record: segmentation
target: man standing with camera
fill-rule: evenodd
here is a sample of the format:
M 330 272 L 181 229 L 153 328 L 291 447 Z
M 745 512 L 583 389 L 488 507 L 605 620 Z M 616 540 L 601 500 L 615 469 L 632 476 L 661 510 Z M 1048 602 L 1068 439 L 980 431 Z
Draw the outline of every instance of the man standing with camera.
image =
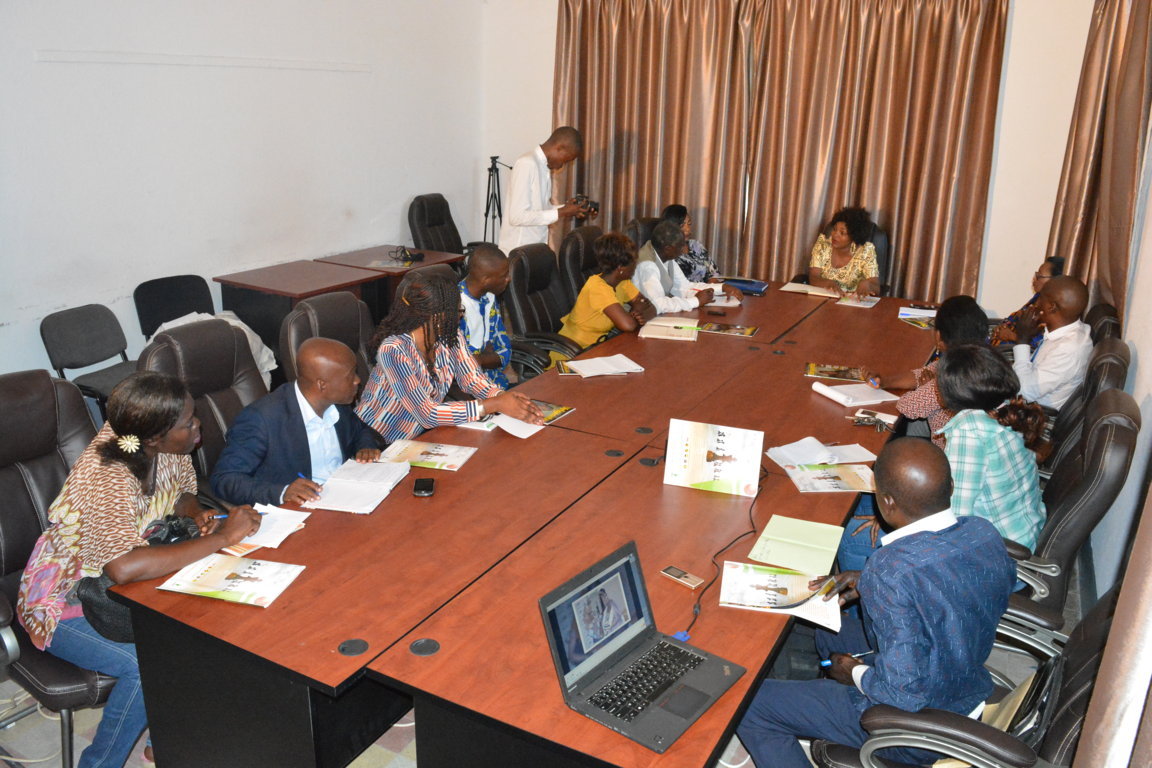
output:
M 590 206 L 586 197 L 580 196 L 558 206 L 551 201 L 552 183 L 551 175 L 582 155 L 583 141 L 580 131 L 568 125 L 556 129 L 545 142 L 517 159 L 512 167 L 507 204 L 499 236 L 499 247 L 505 254 L 522 245 L 548 242 L 548 227 L 561 218 L 575 217 L 594 218 L 598 210 Z

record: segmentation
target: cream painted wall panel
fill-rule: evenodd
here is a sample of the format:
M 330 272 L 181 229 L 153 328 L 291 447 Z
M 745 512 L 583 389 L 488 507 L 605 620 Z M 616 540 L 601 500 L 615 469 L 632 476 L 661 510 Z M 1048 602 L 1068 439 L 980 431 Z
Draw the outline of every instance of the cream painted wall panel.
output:
M 131 300 L 131 289 L 142 279 L 185 272 L 212 275 L 387 242 L 409 242 L 406 209 L 414 193 L 442 191 L 465 223 L 476 201 L 481 78 L 479 70 L 481 6 L 480 0 L 335 0 L 256 0 L 245 4 L 180 1 L 161 4 L 138 2 L 0 4 L 0 93 L 6 116 L 0 123 L 0 257 L 6 279 L 0 285 L 0 369 L 14 370 L 48 365 L 38 334 L 39 319 L 56 309 L 91 302 L 107 303 L 119 317 L 134 355 L 143 345 Z
M 1030 277 L 1044 257 L 1093 4 L 1093 0 L 1014 0 L 1011 7 L 986 234 L 978 301 L 991 315 L 1002 316 L 1020 307 L 1030 296 Z

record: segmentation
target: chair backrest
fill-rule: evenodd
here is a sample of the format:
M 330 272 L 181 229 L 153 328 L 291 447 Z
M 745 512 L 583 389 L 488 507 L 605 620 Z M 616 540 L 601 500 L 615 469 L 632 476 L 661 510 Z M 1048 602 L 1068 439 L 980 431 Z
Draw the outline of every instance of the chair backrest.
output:
M 362 383 L 367 381 L 370 365 L 367 355 L 367 346 L 374 330 L 368 306 L 349 291 L 341 291 L 311 297 L 301 300 L 282 320 L 279 339 L 280 360 L 287 381 L 294 381 L 297 377 L 297 351 L 302 343 L 309 338 L 322 337 L 341 341 L 354 351 L 357 362 L 357 371 Z
M 566 293 L 561 283 L 555 257 L 550 247 L 545 244 L 538 243 L 515 248 L 509 255 L 511 281 L 503 296 L 503 308 L 505 321 L 511 334 L 518 337 L 534 333 L 557 333 L 561 327 L 561 318 L 571 310 L 571 304 L 566 304 Z
M 1130 362 L 1130 351 L 1128 345 L 1119 338 L 1102 338 L 1095 346 L 1086 370 L 1084 381 L 1061 408 L 1054 423 L 1050 440 L 1052 451 L 1044 466 L 1048 468 L 1054 467 L 1059 461 L 1078 441 L 1086 406 L 1099 392 L 1109 389 L 1124 389 Z
M 1095 305 L 1089 309 L 1084 318 L 1084 322 L 1090 327 L 1092 340 L 1094 344 L 1105 338 L 1122 338 L 1122 329 L 1116 308 L 1112 305 L 1103 303 Z
M 140 283 L 132 293 L 142 333 L 147 338 L 151 337 L 159 326 L 164 323 L 194 312 L 199 312 L 212 315 L 215 311 L 208 283 L 204 278 L 198 275 L 177 275 L 150 280 Z
M 638 252 L 651 238 L 652 231 L 661 220 L 657 217 L 637 217 L 630 221 L 626 226 L 625 233 L 633 242 Z
M 561 244 L 559 254 L 559 265 L 567 303 L 573 306 L 588 277 L 599 271 L 593 249 L 593 243 L 603 232 L 598 226 L 583 226 L 574 229 L 565 237 Z
M 119 356 L 123 357 L 127 346 L 125 336 L 117 319 L 109 308 L 98 304 L 90 304 L 52 313 L 43 318 L 40 325 L 40 333 L 51 364 L 62 378 L 64 369 L 83 368 Z
M 47 511 L 60 490 L 72 466 L 94 437 L 96 431 L 80 391 L 70 382 L 52 378 L 46 370 L 33 370 L 0 375 L 0 494 L 4 501 L 4 511 L 0 518 L 0 586 L 14 605 L 20 577 L 35 544 L 48 522 Z
M 442 194 L 434 193 L 415 196 L 408 209 L 408 220 L 415 248 L 455 253 L 463 253 L 463 244 L 456 226 L 453 220 L 448 203 Z
M 887 232 L 874 223 L 872 235 L 869 239 L 873 244 L 876 254 L 879 279 L 883 293 L 889 293 L 883 289 L 891 286 L 891 263 L 889 237 Z
M 1035 738 L 1024 737 L 1037 752 L 1039 757 L 1053 765 L 1071 765 L 1111 628 L 1120 589 L 1118 584 L 1108 592 L 1077 625 L 1070 634 L 1061 654 L 1044 664 L 1053 671 L 1058 668 L 1054 695 L 1039 703 L 1044 709 L 1041 727 Z M 1037 699 L 1044 698 L 1040 691 Z
M 209 476 L 224 446 L 227 431 L 243 408 L 268 393 L 254 361 L 244 332 L 224 321 L 214 319 L 182 325 L 157 334 L 138 359 L 138 370 L 156 371 L 176 376 L 184 382 L 194 400 L 194 410 L 201 423 L 201 442 L 192 455 L 198 473 L 205 479 Z
M 1063 610 L 1073 562 L 1083 543 L 1112 504 L 1125 482 L 1136 447 L 1141 421 L 1140 412 L 1132 396 L 1119 389 L 1109 389 L 1099 393 L 1086 407 L 1083 426 L 1074 450 L 1067 452 L 1056 465 L 1043 493 L 1048 516 L 1035 549 L 1037 555 L 1054 561 L 1061 566 L 1060 576 L 1044 577 L 1051 593 L 1036 602 L 1056 610 Z

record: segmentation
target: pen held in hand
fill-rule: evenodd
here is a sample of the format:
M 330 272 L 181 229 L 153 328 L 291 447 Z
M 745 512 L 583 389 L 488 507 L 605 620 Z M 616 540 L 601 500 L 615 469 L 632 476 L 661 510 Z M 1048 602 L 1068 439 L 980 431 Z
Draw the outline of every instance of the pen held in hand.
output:
M 227 513 L 220 513 L 212 516 L 210 519 L 216 520 L 227 519 L 230 515 Z M 264 515 L 269 514 L 265 511 L 254 510 L 259 515 Z

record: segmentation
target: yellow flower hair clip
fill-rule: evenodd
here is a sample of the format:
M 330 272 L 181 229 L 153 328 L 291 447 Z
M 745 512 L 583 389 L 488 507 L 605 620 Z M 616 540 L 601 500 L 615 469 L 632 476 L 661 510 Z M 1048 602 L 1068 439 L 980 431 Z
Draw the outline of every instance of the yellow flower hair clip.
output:
M 117 438 L 117 445 L 124 453 L 133 454 L 139 450 L 141 444 L 139 438 L 134 435 L 125 435 Z

